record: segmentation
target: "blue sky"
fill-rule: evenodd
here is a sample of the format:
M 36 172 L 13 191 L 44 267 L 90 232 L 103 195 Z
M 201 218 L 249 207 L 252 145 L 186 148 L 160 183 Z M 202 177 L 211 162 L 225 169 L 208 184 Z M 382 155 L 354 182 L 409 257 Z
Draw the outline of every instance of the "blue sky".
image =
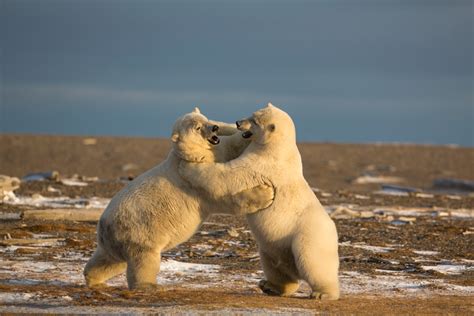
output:
M 1 5 L 1 77 L 2 81 L 0 119 L 2 132 L 168 137 L 175 118 L 198 105 L 209 118 L 231 121 L 246 116 L 269 101 L 284 108 L 295 119 L 299 141 L 374 142 L 455 143 L 474 147 L 473 124 L 473 1 L 408 0 L 258 1 L 141 1 L 49 1 L 2 0 Z

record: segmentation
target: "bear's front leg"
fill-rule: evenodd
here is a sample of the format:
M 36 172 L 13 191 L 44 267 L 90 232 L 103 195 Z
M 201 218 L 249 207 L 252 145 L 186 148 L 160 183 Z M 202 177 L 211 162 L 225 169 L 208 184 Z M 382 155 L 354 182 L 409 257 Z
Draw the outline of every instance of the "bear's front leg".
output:
M 134 290 L 155 290 L 160 288 L 157 284 L 157 276 L 160 270 L 161 254 L 156 252 L 148 251 L 137 251 L 127 262 L 127 280 L 129 289 Z
M 270 183 L 263 176 L 254 172 L 251 168 L 246 166 L 241 163 L 235 163 L 232 161 L 225 163 L 193 163 L 181 161 L 178 170 L 178 172 L 183 179 L 189 183 L 192 187 L 203 190 L 213 199 L 218 200 L 227 196 L 233 196 L 241 192 L 260 185 Z
M 219 136 L 229 136 L 239 132 L 239 131 L 237 128 L 235 123 L 227 123 L 218 121 L 210 120 L 209 119 L 209 124 L 216 125 L 219 127 L 217 134 Z
M 275 192 L 273 186 L 267 184 L 263 184 L 240 192 L 232 196 L 233 203 L 237 206 L 237 211 L 234 213 L 241 214 L 250 214 L 266 208 L 272 205 L 275 196 Z

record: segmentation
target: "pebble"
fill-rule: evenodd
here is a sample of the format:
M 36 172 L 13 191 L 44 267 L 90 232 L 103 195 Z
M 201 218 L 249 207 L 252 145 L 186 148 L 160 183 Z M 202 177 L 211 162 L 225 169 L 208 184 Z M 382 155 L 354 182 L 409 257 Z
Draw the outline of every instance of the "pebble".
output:
M 84 138 L 82 142 L 84 146 L 85 145 L 96 145 L 97 143 L 97 139 L 95 138 Z
M 235 228 L 231 228 L 227 230 L 228 235 L 235 238 L 239 237 L 239 233 L 238 232 Z
M 47 189 L 48 192 L 51 192 L 61 194 L 61 190 L 58 189 L 51 186 L 48 186 Z
M 139 169 L 139 166 L 137 164 L 133 163 L 128 163 L 122 166 L 122 171 L 128 171 L 135 170 Z

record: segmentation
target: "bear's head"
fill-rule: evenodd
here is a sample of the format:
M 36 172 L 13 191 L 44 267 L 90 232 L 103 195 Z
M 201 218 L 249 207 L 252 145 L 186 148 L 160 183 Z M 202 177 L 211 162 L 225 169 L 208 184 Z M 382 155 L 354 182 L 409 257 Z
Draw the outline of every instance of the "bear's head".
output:
M 210 123 L 206 116 L 201 114 L 200 110 L 196 107 L 193 112 L 186 114 L 178 119 L 174 124 L 171 139 L 174 148 L 179 157 L 187 161 L 194 162 L 202 162 L 213 156 L 213 146 L 219 144 L 219 139 L 217 135 L 217 132 L 219 128 L 217 125 Z
M 250 138 L 253 142 L 264 145 L 264 144 L 268 144 L 276 140 L 280 143 L 284 143 L 286 141 L 296 142 L 296 135 L 294 123 L 289 115 L 285 112 L 269 103 L 268 103 L 266 107 L 255 112 L 250 117 L 236 122 L 237 128 L 243 132 L 241 137 Z

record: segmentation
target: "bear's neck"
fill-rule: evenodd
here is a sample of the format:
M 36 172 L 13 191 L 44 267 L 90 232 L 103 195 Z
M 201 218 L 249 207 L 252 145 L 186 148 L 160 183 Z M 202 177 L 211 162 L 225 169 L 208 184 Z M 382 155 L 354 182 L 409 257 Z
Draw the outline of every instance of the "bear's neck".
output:
M 213 162 L 214 160 L 214 154 L 212 151 L 200 149 L 198 150 L 188 150 L 190 149 L 183 150 L 179 145 L 175 145 L 173 149 L 173 151 L 174 155 L 178 157 L 180 159 L 184 160 L 188 162 L 200 163 L 207 162 Z
M 287 166 L 288 170 L 292 170 L 295 174 L 302 174 L 302 165 L 301 156 L 297 147 L 296 142 L 284 143 L 279 142 L 275 143 L 260 144 L 253 142 L 246 148 L 247 157 L 251 159 L 261 160 L 263 156 L 267 160 L 271 159 L 278 165 Z

